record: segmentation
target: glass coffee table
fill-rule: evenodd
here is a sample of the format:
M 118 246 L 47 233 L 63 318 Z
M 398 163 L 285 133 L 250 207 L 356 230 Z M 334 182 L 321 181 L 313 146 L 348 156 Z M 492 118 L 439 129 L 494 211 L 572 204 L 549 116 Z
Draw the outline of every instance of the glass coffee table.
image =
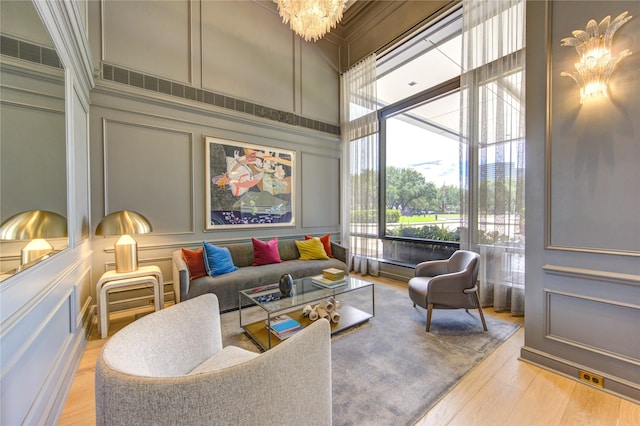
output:
M 351 276 L 346 276 L 346 284 L 330 288 L 327 288 L 315 283 L 311 277 L 295 279 L 290 296 L 282 297 L 277 284 L 268 285 L 244 290 L 239 292 L 239 313 L 240 325 L 249 337 L 253 340 L 264 350 L 268 350 L 282 341 L 268 330 L 272 320 L 279 315 L 285 314 L 299 322 L 303 328 L 313 322 L 303 314 L 302 310 L 307 305 L 313 306 L 322 301 L 332 297 L 343 304 L 337 312 L 341 315 L 338 323 L 331 323 L 331 335 L 365 322 L 375 316 L 374 284 Z

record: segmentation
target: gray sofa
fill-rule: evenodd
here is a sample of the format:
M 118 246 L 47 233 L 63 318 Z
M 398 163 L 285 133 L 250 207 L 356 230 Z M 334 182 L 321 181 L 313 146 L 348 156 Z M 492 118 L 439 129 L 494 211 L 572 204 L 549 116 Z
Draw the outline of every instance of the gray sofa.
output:
M 326 320 L 318 320 L 267 352 L 260 354 L 233 346 L 223 347 L 218 302 L 215 295 L 207 294 L 170 307 L 141 318 L 116 333 L 104 346 L 97 360 L 95 378 L 96 425 L 332 425 L 332 401 L 330 327 Z
M 286 240 L 279 239 L 278 248 L 282 263 L 254 266 L 253 245 L 251 241 L 241 243 L 221 244 L 216 245 L 228 248 L 234 263 L 239 269 L 234 272 L 215 277 L 207 276 L 193 280 L 189 280 L 189 272 L 181 250 L 173 251 L 173 281 L 176 303 L 207 293 L 215 293 L 219 300 L 221 312 L 238 309 L 238 291 L 268 284 L 277 283 L 282 275 L 288 273 L 295 279 L 320 274 L 327 268 L 335 268 L 347 271 L 348 250 L 337 243 L 331 242 L 331 247 L 333 258 L 326 260 L 299 260 L 300 255 L 294 240 L 290 239 Z

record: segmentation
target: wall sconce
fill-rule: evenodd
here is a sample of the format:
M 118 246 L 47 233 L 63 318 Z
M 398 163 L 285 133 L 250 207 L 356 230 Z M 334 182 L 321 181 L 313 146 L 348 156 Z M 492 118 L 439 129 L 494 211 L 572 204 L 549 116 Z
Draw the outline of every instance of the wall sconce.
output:
M 54 212 L 39 210 L 32 210 L 19 213 L 9 218 L 0 225 L 0 240 L 31 240 L 21 251 L 21 266 L 44 256 L 54 251 L 54 247 L 44 238 L 59 238 L 67 236 L 67 220 L 62 216 Z
M 590 99 L 598 99 L 607 96 L 607 85 L 615 66 L 624 58 L 632 53 L 627 48 L 612 57 L 611 48 L 614 33 L 623 25 L 632 18 L 626 10 L 612 21 L 610 16 L 605 17 L 599 24 L 593 19 L 588 21 L 585 31 L 581 30 L 572 31 L 573 37 L 561 39 L 562 46 L 574 46 L 580 59 L 575 65 L 576 72 L 562 72 L 561 76 L 571 77 L 576 83 L 580 90 L 580 100 L 581 104 Z
M 138 270 L 137 242 L 130 236 L 137 234 L 145 234 L 152 231 L 152 227 L 149 221 L 142 215 L 136 212 L 124 210 L 109 214 L 98 224 L 95 234 L 98 236 L 120 236 L 114 246 L 115 253 L 116 273 L 132 272 Z

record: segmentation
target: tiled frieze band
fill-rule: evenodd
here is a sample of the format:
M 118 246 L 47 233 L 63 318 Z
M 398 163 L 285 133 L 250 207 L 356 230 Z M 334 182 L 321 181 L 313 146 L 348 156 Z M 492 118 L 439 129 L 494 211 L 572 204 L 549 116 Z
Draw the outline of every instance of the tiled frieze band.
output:
M 177 97 L 220 107 L 292 125 L 308 128 L 335 135 L 340 135 L 340 127 L 338 126 L 299 116 L 295 114 L 267 107 L 224 95 L 156 77 L 108 64 L 103 63 L 102 72 L 102 79 Z
M 45 47 L 13 38 L 5 35 L 0 35 L 0 54 L 9 56 L 31 62 L 62 69 L 62 65 L 55 49 Z

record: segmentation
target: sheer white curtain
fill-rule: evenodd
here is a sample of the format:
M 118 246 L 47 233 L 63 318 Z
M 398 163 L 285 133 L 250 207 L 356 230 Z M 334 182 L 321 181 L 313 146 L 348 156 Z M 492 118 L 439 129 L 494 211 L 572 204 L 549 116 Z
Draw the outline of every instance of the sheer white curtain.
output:
M 497 311 L 510 311 L 516 315 L 524 314 L 524 195 L 525 143 L 524 110 L 525 0 L 486 1 L 482 0 L 463 0 L 463 48 L 461 89 L 463 94 L 461 126 L 469 157 L 469 170 L 465 171 L 461 179 L 467 191 L 463 209 L 463 226 L 470 231 L 462 237 L 461 247 L 481 252 L 481 263 L 479 279 L 482 305 L 494 306 Z
M 353 271 L 364 274 L 377 275 L 380 243 L 378 239 L 378 194 L 379 156 L 376 77 L 376 58 L 374 54 L 359 62 L 341 76 L 341 130 L 343 149 L 343 177 L 343 206 L 343 232 L 342 241 L 347 242 L 351 256 L 351 267 Z

